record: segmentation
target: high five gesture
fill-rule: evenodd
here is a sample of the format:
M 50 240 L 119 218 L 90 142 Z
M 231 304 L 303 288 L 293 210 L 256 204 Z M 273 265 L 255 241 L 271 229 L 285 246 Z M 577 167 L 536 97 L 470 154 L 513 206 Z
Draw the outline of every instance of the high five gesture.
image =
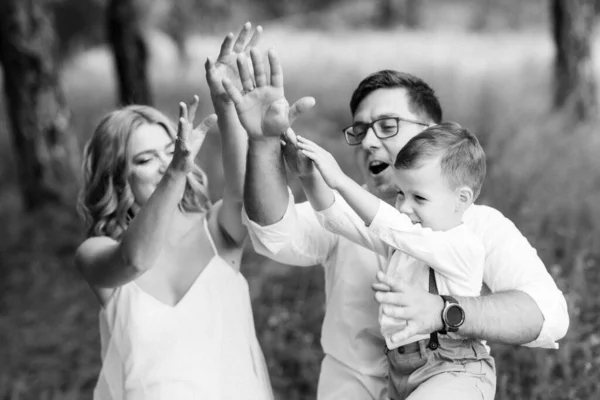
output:
M 270 79 L 268 79 L 264 63 L 260 53 L 257 49 L 253 48 L 250 52 L 254 75 L 250 71 L 246 56 L 242 54 L 238 56 L 237 63 L 242 84 L 243 94 L 228 77 L 223 79 L 223 86 L 234 104 L 241 123 L 251 138 L 267 136 L 279 136 L 286 132 L 295 118 L 300 114 L 310 109 L 314 104 L 314 98 L 306 97 L 299 100 L 290 107 L 284 96 L 283 79 L 283 73 L 281 65 L 275 51 L 271 49 L 267 52 L 270 70 Z

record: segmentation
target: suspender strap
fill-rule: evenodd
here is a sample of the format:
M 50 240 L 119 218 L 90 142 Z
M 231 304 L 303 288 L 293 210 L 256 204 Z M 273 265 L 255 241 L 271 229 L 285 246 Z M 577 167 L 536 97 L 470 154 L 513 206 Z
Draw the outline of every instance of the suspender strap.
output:
M 439 294 L 437 287 L 435 276 L 433 269 L 430 266 L 429 271 L 429 293 L 437 295 Z M 430 350 L 435 350 L 439 347 L 439 343 L 437 331 L 430 334 L 430 340 L 428 346 Z

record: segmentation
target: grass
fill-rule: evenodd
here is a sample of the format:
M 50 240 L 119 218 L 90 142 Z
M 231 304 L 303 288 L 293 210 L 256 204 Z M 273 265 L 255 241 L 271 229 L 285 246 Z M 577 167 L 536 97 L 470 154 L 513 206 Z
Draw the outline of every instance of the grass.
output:
M 549 108 L 552 47 L 547 33 L 495 34 L 472 36 L 463 33 L 301 32 L 266 26 L 263 44 L 278 49 L 286 79 L 286 95 L 291 101 L 308 94 L 317 98 L 317 108 L 298 122 L 297 130 L 318 141 L 335 155 L 349 174 L 358 177 L 350 148 L 344 144 L 338 129 L 349 122 L 348 102 L 352 91 L 364 75 L 386 67 L 412 72 L 430 82 L 440 96 L 447 118 L 458 121 L 478 135 L 489 157 L 489 173 L 481 199 L 509 216 L 532 242 L 568 299 L 571 326 L 558 351 L 492 345 L 498 368 L 498 399 L 589 399 L 600 395 L 600 337 L 597 332 L 600 308 L 597 240 L 600 232 L 600 190 L 598 150 L 600 137 L 592 125 L 572 124 Z M 0 399 L 89 399 L 100 367 L 97 315 L 98 306 L 89 288 L 73 269 L 72 254 L 82 238 L 81 226 L 72 209 L 47 208 L 29 216 L 22 211 L 16 185 L 15 163 L 7 133 L 0 136 L 0 176 L 4 185 L 0 197 L 0 254 Z M 321 267 L 299 268 L 278 265 L 248 250 L 242 265 L 251 287 L 257 331 L 267 359 L 274 389 L 282 399 L 314 398 L 322 351 L 319 344 L 324 305 L 323 274 Z M 157 35 L 153 40 L 152 78 L 157 107 L 175 117 L 178 102 L 200 93 L 202 114 L 211 112 L 202 66 L 205 58 L 218 52 L 219 37 L 191 38 L 188 43 L 188 64 L 181 66 L 171 45 Z M 72 124 L 83 145 L 101 115 L 115 106 L 113 69 L 105 49 L 99 48 L 79 56 L 64 67 L 63 82 L 73 113 Z M 211 180 L 211 196 L 219 197 L 222 185 L 218 135 L 210 135 L 198 159 Z M 4 112 L 0 116 L 0 132 L 7 132 Z M 596 40 L 595 53 L 599 54 L 600 42 Z

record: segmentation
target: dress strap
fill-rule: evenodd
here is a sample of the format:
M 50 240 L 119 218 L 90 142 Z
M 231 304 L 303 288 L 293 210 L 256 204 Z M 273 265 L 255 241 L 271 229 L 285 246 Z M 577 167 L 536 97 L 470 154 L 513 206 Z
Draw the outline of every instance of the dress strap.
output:
M 210 231 L 208 227 L 208 220 L 207 222 L 208 217 L 203 218 L 203 222 L 206 233 L 207 236 L 212 248 L 215 255 L 218 256 L 218 253 L 217 248 L 211 235 Z

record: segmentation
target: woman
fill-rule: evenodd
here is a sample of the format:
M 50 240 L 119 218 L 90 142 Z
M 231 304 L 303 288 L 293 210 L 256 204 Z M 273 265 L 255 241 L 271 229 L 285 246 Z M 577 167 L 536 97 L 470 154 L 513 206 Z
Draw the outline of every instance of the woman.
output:
M 85 179 L 79 206 L 88 223 L 88 237 L 77 249 L 76 264 L 101 303 L 100 320 L 103 366 L 94 395 L 96 400 L 215 399 L 271 399 L 272 395 L 263 356 L 255 334 L 247 282 L 239 272 L 243 243 L 247 233 L 240 220 L 246 135 L 221 85 L 221 79 L 235 69 L 236 56 L 255 44 L 262 30 L 258 26 L 249 44 L 250 26 L 247 22 L 234 45 L 231 33 L 224 40 L 217 63 L 208 60 L 206 66 L 207 78 L 222 138 L 225 185 L 223 199 L 215 204 L 209 201 L 206 175 L 193 163 L 207 132 L 217 121 L 215 114 L 204 119 L 195 129 L 192 125 L 199 100 L 195 97 L 188 114 L 187 106 L 182 103 L 177 131 L 165 116 L 153 108 L 142 106 L 130 106 L 110 113 L 101 121 L 85 149 L 84 173 Z

